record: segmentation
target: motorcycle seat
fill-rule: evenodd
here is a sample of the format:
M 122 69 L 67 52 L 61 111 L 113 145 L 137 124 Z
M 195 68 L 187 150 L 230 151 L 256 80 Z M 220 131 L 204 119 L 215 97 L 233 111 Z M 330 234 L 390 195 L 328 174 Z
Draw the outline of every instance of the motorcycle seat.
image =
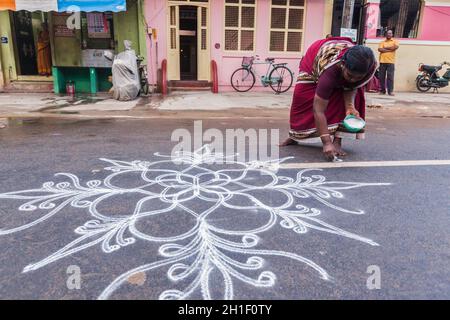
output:
M 424 65 L 423 64 L 422 69 L 427 72 L 432 73 L 436 71 L 440 70 L 441 67 L 440 66 Z

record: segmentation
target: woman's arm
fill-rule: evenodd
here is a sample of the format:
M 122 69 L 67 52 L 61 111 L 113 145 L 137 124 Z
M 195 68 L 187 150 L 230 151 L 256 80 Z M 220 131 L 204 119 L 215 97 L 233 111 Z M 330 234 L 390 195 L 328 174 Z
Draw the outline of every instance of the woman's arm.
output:
M 337 153 L 335 149 L 330 135 L 328 129 L 328 125 L 327 120 L 325 114 L 328 104 L 328 100 L 323 99 L 317 95 L 315 95 L 313 106 L 314 115 L 316 127 L 320 136 L 321 140 L 323 144 L 323 152 L 325 156 L 328 160 L 333 160 Z
M 344 91 L 343 96 L 345 105 L 346 115 L 350 115 L 351 114 L 357 117 L 360 117 L 359 112 L 356 110 L 355 105 L 355 99 L 357 91 L 357 89 L 352 89 L 354 90 Z
M 321 136 L 325 135 L 329 133 L 328 128 L 327 120 L 325 114 L 328 104 L 328 100 L 326 100 L 322 98 L 317 95 L 315 95 L 313 104 L 313 108 L 316 127 L 318 131 L 320 136 Z
M 392 46 L 394 47 L 379 48 L 378 51 L 382 53 L 392 52 L 397 50 L 399 47 L 396 45 Z

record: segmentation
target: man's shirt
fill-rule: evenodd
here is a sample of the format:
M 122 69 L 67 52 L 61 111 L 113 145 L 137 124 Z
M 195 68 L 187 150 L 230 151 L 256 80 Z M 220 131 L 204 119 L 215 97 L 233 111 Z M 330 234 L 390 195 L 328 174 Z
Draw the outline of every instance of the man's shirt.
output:
M 389 63 L 394 64 L 395 62 L 396 51 L 390 51 L 392 52 L 380 53 L 380 63 Z M 395 46 L 399 46 L 399 42 L 392 38 L 389 40 L 385 39 L 384 41 L 380 42 L 379 47 L 380 48 L 391 48 Z

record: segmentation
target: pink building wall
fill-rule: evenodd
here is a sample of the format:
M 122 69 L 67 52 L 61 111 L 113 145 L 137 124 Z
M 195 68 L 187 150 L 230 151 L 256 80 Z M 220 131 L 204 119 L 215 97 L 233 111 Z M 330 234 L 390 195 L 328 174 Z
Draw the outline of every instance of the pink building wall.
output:
M 425 6 L 423 13 L 422 24 L 422 28 L 419 32 L 419 39 L 423 40 L 442 41 L 450 41 L 450 28 L 449 24 L 450 20 L 450 6 Z
M 259 55 L 262 61 L 267 57 L 271 57 L 275 58 L 277 63 L 286 62 L 293 73 L 294 71 L 294 84 L 298 69 L 298 65 L 301 57 L 301 53 L 271 53 L 269 50 L 270 8 L 271 0 L 256 0 L 256 40 L 254 52 L 228 52 L 224 50 L 224 34 L 223 30 L 224 20 L 224 0 L 210 0 L 210 57 L 217 62 L 218 67 L 219 89 L 222 91 L 233 90 L 230 84 L 230 78 L 233 71 L 240 67 L 243 56 Z M 156 79 L 156 61 L 159 69 L 163 59 L 167 58 L 167 38 L 168 34 L 167 25 L 167 2 L 160 0 L 149 0 L 145 2 L 145 13 L 147 22 L 149 26 L 158 30 L 157 53 L 156 50 L 156 42 L 147 41 L 147 47 L 149 55 L 149 63 L 153 66 L 151 69 L 154 79 Z M 306 6 L 304 39 L 303 48 L 303 52 L 315 41 L 322 38 L 323 34 L 325 4 L 325 0 L 306 0 Z M 266 65 L 256 66 L 259 75 L 265 75 Z M 257 78 L 254 90 L 272 90 L 269 88 L 263 88 Z M 219 44 L 220 48 L 216 48 L 216 44 Z
M 156 83 L 157 75 L 157 71 L 161 66 L 162 60 L 167 58 L 167 37 L 168 33 L 167 26 L 167 2 L 160 0 L 148 0 L 144 2 L 144 6 L 145 18 L 149 27 L 150 28 L 157 28 L 157 41 L 150 40 L 147 36 L 147 50 L 149 70 L 150 82 Z
M 211 58 L 215 60 L 218 65 L 219 85 L 221 91 L 233 90 L 230 84 L 230 79 L 233 72 L 241 66 L 243 56 L 259 55 L 262 61 L 267 57 L 274 57 L 278 63 L 284 62 L 288 63 L 288 67 L 294 72 L 294 81 L 297 74 L 301 53 L 271 53 L 269 50 L 270 8 L 271 0 L 257 0 L 256 29 L 256 40 L 254 52 L 244 52 L 236 53 L 223 50 L 223 32 L 224 10 L 224 0 L 212 0 L 212 10 L 211 20 L 218 22 L 211 25 Z M 306 2 L 305 28 L 303 52 L 316 40 L 322 38 L 323 34 L 323 21 L 325 6 L 324 0 L 311 0 Z M 255 67 L 260 76 L 265 74 L 267 67 L 266 65 L 255 66 Z M 264 88 L 257 78 L 254 90 L 271 90 L 268 88 Z M 215 49 L 215 43 L 220 43 L 220 49 Z

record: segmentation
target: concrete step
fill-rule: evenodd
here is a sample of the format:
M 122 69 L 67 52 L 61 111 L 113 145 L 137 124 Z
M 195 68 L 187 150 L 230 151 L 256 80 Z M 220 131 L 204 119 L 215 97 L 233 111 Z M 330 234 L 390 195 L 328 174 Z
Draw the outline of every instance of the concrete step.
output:
M 170 92 L 177 91 L 204 91 L 206 92 L 211 91 L 211 87 L 171 87 L 169 86 L 168 88 Z
M 181 80 L 172 80 L 168 82 L 168 86 L 169 92 L 180 91 L 192 92 L 193 91 L 211 91 L 212 85 L 212 83 L 207 81 L 201 81 Z
M 207 81 L 199 81 L 181 80 L 172 80 L 168 82 L 168 87 L 178 87 L 187 88 L 191 87 L 196 88 L 210 88 L 212 85 L 212 83 Z
M 4 91 L 6 92 L 29 93 L 48 93 L 53 92 L 54 86 L 53 87 L 53 82 L 49 81 L 41 81 L 43 82 L 35 81 L 14 81 L 9 84 L 10 85 L 5 86 Z

